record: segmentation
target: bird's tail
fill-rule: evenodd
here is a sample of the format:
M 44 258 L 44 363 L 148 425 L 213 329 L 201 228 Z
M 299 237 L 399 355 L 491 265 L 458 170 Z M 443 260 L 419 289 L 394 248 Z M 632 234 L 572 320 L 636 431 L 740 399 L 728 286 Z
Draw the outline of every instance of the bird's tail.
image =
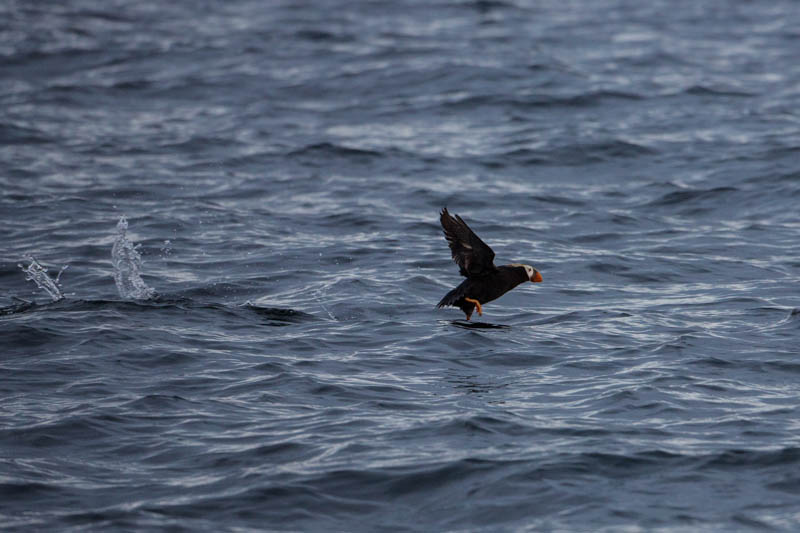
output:
M 446 294 L 437 305 L 436 307 L 439 308 L 446 306 L 451 306 L 458 307 L 457 302 L 463 298 L 463 288 L 460 284 L 459 286 L 453 289 Z

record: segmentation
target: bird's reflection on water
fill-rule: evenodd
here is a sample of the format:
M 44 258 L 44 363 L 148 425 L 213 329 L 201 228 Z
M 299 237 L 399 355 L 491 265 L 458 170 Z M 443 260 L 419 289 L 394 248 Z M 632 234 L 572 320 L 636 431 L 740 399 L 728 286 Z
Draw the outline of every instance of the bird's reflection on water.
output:
M 512 328 L 508 325 L 499 324 L 495 324 L 484 322 L 475 322 L 463 320 L 454 320 L 449 323 L 452 325 L 466 329 L 500 329 L 507 330 Z

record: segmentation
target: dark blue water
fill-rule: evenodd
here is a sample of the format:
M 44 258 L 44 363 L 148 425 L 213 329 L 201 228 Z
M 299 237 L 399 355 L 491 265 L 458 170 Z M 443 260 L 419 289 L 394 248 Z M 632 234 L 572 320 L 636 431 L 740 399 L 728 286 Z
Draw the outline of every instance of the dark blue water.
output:
M 49 2 L 5 1 L 0 4 L 0 511 L 3 527 L 21 530 L 595 531 L 800 529 L 800 11 L 794 2 L 417 1 Z M 543 273 L 544 283 L 524 285 L 486 306 L 478 322 L 507 328 L 467 328 L 458 309 L 433 309 L 440 297 L 461 281 L 437 222 L 444 206 L 461 215 L 497 253 L 497 263 L 529 262 Z M 111 251 L 125 215 L 130 245 L 138 242 L 143 285 L 158 294 L 138 301 L 117 291 Z M 58 302 L 25 277 L 33 257 L 54 277 L 63 266 Z

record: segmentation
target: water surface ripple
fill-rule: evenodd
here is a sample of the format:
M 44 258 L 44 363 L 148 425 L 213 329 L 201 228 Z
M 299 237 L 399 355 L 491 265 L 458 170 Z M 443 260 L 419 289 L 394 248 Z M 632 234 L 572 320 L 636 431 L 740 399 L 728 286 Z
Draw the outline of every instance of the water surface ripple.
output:
M 15 530 L 597 531 L 800 529 L 800 442 L 797 382 L 800 378 L 800 74 L 797 6 L 791 2 L 555 2 L 446 0 L 274 2 L 8 2 L 0 3 L 0 518 Z M 544 283 L 519 288 L 485 307 L 482 327 L 467 327 L 459 310 L 434 310 L 442 295 L 460 281 L 437 222 L 444 205 L 465 218 L 504 262 L 530 262 L 543 273 Z M 136 300 L 117 291 L 112 253 L 121 217 L 127 218 L 126 247 L 140 255 Z M 25 278 L 28 257 L 60 277 L 58 300 Z

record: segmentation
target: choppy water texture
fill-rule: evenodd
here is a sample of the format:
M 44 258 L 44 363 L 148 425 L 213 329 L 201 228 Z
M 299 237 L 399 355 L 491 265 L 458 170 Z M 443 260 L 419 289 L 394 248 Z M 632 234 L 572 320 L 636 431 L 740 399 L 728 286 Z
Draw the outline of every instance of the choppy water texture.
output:
M 0 512 L 3 527 L 22 530 L 257 530 L 366 531 L 671 530 L 716 531 L 800 528 L 800 300 L 800 12 L 793 2 L 589 2 L 426 0 L 422 1 L 44 2 L 8 0 L 0 4 Z M 440 297 L 460 281 L 437 222 L 443 205 L 466 219 L 503 262 L 529 262 L 543 273 L 544 283 L 519 288 L 487 306 L 481 323 L 507 327 L 465 328 L 460 311 L 433 309 Z M 123 299 L 115 283 L 112 253 L 122 216 L 130 223 L 124 235 L 146 294 Z M 60 279 L 61 300 L 55 302 L 20 270 L 32 257 Z

